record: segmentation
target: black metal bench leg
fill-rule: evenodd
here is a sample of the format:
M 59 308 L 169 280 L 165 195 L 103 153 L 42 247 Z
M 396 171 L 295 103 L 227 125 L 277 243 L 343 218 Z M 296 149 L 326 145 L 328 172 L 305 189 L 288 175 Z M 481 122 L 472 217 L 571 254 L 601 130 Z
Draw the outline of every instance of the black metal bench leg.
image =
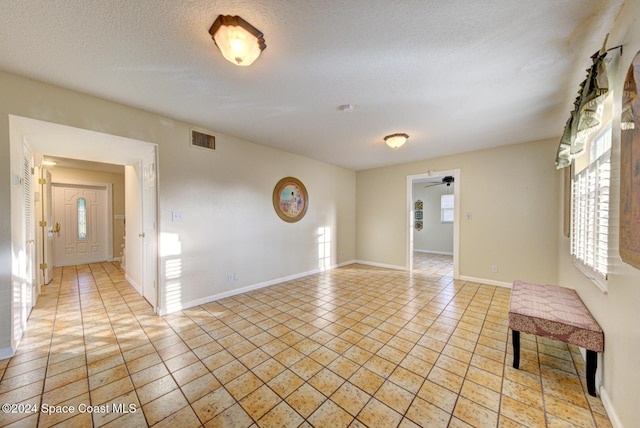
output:
M 586 350 L 586 377 L 588 393 L 592 396 L 596 397 L 595 377 L 597 366 L 597 352 L 590 350 Z
M 520 332 L 512 329 L 513 356 L 513 367 L 517 369 L 519 368 L 520 354 Z

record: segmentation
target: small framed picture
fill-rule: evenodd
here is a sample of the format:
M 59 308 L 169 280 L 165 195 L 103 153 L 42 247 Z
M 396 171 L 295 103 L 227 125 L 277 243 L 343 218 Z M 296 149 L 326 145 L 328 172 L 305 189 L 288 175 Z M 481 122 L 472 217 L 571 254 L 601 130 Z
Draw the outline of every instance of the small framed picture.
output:
M 419 200 L 418 199 L 415 203 L 415 210 L 423 210 L 423 201 Z
M 423 220 L 423 211 L 417 210 L 419 211 L 415 211 L 415 220 Z
M 421 231 L 423 228 L 423 222 L 421 221 L 416 221 L 415 224 L 415 229 L 419 231 Z

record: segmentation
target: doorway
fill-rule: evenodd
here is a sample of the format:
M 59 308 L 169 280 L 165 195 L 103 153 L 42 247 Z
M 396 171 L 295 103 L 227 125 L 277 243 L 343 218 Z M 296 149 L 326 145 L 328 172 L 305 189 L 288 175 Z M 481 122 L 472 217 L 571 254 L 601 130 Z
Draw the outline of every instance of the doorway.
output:
M 111 195 L 110 188 L 107 184 L 103 186 L 74 185 L 53 183 L 53 209 L 55 226 L 53 235 L 54 249 L 54 266 L 65 266 L 106 261 L 112 258 L 110 228 L 111 223 L 110 218 Z
M 460 198 L 459 170 L 430 171 L 426 173 L 407 176 L 407 215 L 408 219 L 407 254 L 407 270 L 414 271 L 417 262 L 427 260 L 431 257 L 438 264 L 447 263 L 447 257 L 451 257 L 453 279 L 459 279 L 459 232 L 460 218 L 459 214 Z
M 31 239 L 24 239 L 27 226 L 23 198 L 25 177 L 32 175 L 23 164 L 25 147 L 29 147 L 34 154 L 43 153 L 58 157 L 121 165 L 140 165 L 149 153 L 153 153 L 154 169 L 157 161 L 156 144 L 52 123 L 13 115 L 9 115 L 11 174 L 11 205 L 12 253 L 19 257 L 13 264 L 12 273 L 14 280 L 11 287 L 12 300 L 11 307 L 12 328 L 11 333 L 11 348 L 15 350 L 22 335 L 25 323 L 24 310 L 34 299 L 24 292 L 32 276 L 27 271 L 26 255 L 29 249 Z M 147 280 L 152 281 L 155 294 L 147 299 L 155 303 L 159 292 L 157 262 L 155 257 L 144 256 L 138 257 L 138 266 L 129 259 L 128 268 L 141 272 L 147 272 Z M 154 218 L 152 235 L 157 235 L 157 193 L 153 199 L 155 205 L 146 207 L 148 218 Z M 157 192 L 157 169 L 154 170 L 153 185 L 146 184 L 150 191 Z M 129 231 L 132 236 L 138 237 L 143 231 Z M 152 245 L 157 248 L 157 236 L 152 236 Z M 140 189 L 142 189 L 142 177 L 140 177 Z M 153 303 L 154 311 L 159 309 Z M 142 192 L 137 197 L 142 200 Z M 35 250 L 33 258 L 35 263 Z

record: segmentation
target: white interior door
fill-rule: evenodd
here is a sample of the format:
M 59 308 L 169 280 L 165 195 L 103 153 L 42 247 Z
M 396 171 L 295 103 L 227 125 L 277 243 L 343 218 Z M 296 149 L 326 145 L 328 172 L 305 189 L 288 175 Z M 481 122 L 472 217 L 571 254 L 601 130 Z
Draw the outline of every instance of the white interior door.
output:
M 142 258 L 143 264 L 143 295 L 155 309 L 157 305 L 157 211 L 157 191 L 156 182 L 157 178 L 156 169 L 156 154 L 155 149 L 142 159 L 142 230 L 141 237 L 143 240 L 143 254 Z
M 25 224 L 25 240 L 24 275 L 25 281 L 21 293 L 24 298 L 22 299 L 23 305 L 21 312 L 21 319 L 23 326 L 26 326 L 26 321 L 31 309 L 35 304 L 37 296 L 37 285 L 35 268 L 36 258 L 35 223 L 34 191 L 33 182 L 34 164 L 32 152 L 25 144 L 23 154 L 23 205 Z
M 42 207 L 43 217 L 46 225 L 43 229 L 43 259 L 44 267 L 42 268 L 43 278 L 43 284 L 49 284 L 53 277 L 53 267 L 54 263 L 53 259 L 54 249 L 54 238 L 53 229 L 54 225 L 53 221 L 52 198 L 53 198 L 52 191 L 51 174 L 48 170 L 44 169 L 42 171 L 42 177 L 44 180 L 44 184 L 42 184 L 41 193 Z
M 39 182 L 38 191 L 35 197 L 36 217 L 37 228 L 36 229 L 36 244 L 38 273 L 37 284 L 37 295 L 40 295 L 40 287 L 49 283 L 52 278 L 53 258 L 53 229 L 51 203 L 52 196 L 51 175 L 44 167 L 36 168 L 36 174 L 33 178 L 37 177 Z
M 107 260 L 108 236 L 107 230 L 108 210 L 107 189 L 98 187 L 70 186 L 62 186 L 54 185 L 53 197 L 54 213 L 54 262 L 56 266 L 64 266 L 99 262 Z

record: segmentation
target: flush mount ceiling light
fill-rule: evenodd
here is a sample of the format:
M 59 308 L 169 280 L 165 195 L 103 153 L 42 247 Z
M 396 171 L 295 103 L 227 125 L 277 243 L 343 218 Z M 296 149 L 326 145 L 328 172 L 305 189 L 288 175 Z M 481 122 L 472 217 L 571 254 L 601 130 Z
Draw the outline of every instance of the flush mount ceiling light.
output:
M 259 57 L 261 53 L 266 47 L 264 38 L 261 32 L 239 16 L 219 15 L 210 28 L 209 32 L 225 59 L 239 66 L 249 66 Z
M 410 136 L 404 133 L 395 133 L 384 137 L 384 139 L 387 145 L 392 148 L 398 148 L 404 145 L 409 137 Z

